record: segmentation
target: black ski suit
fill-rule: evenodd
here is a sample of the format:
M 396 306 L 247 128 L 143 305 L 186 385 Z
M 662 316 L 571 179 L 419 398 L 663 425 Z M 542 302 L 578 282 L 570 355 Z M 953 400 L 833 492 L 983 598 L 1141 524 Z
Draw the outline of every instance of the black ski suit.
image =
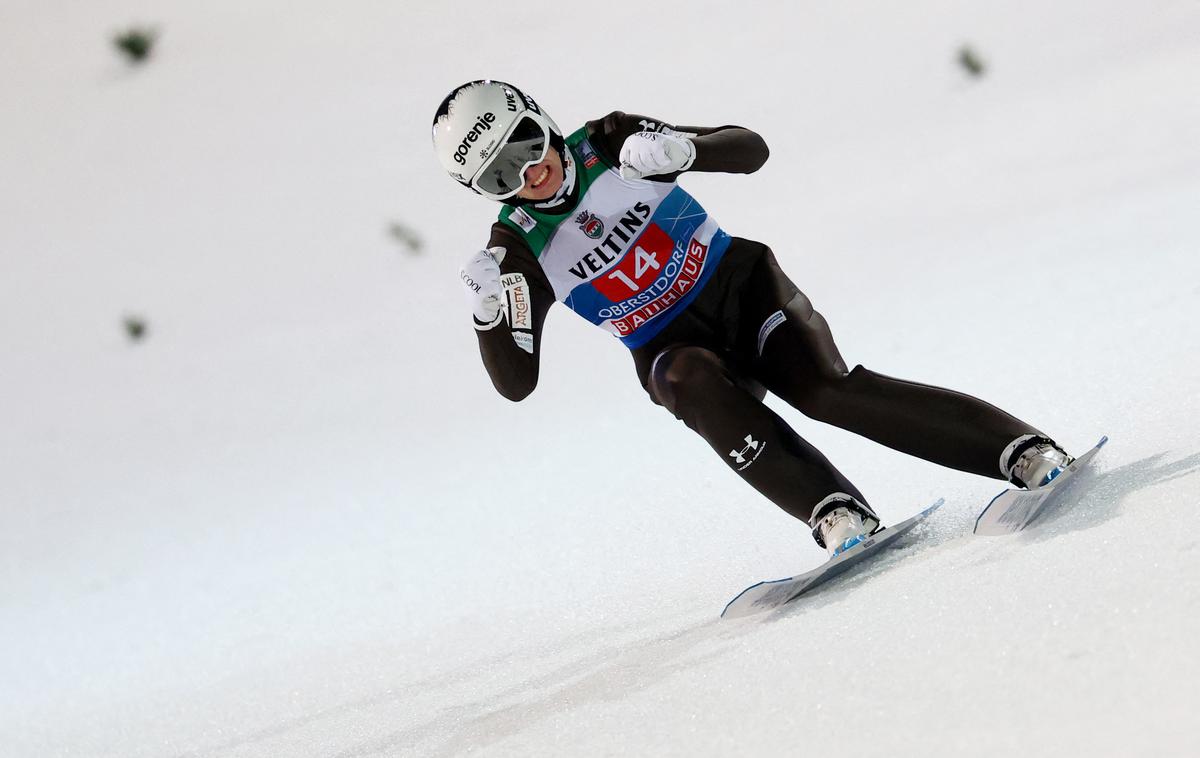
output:
M 770 247 L 735 236 L 713 275 L 696 297 L 658 335 L 631 351 L 638 377 L 651 398 L 704 438 L 730 468 L 779 507 L 807 523 L 813 507 L 832 493 L 844 493 L 870 503 L 826 458 L 761 401 L 768 390 L 809 417 L 859 434 L 896 450 L 963 471 L 1004 480 L 1000 455 L 1017 437 L 1041 432 L 990 404 L 958 392 L 888 377 L 858 366 L 849 371 L 822 316 L 779 267 Z M 488 247 L 505 247 L 502 274 L 521 273 L 530 284 L 531 311 L 520 319 L 532 333 L 532 350 L 516 347 L 511 318 L 478 333 L 483 361 L 498 391 L 518 401 L 536 386 L 542 324 L 555 295 L 530 248 L 509 228 L 499 222 L 494 225 Z M 673 129 L 695 134 L 696 158 L 690 170 L 752 173 L 767 159 L 766 145 L 757 134 L 739 127 L 704 128 L 680 126 Z M 625 137 L 661 122 L 619 112 L 586 124 L 590 144 L 614 166 Z M 678 173 L 646 179 L 673 182 Z

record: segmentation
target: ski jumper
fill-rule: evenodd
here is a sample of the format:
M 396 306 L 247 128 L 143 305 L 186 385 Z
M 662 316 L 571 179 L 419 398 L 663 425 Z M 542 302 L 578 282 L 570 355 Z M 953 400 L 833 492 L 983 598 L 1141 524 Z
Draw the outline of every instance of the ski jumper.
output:
M 697 151 L 690 171 L 752 173 L 766 161 L 768 151 L 760 136 L 744 128 L 671 126 L 646 117 L 615 112 L 567 136 L 565 161 L 573 163 L 574 187 L 554 205 L 505 205 L 492 229 L 489 248 L 502 248 L 501 277 L 506 302 L 496 323 L 476 325 L 482 358 L 496 389 L 508 399 L 520 400 L 536 387 L 541 333 L 547 312 L 556 300 L 621 340 L 630 349 L 639 379 L 651 398 L 701 435 L 735 472 L 783 510 L 807 522 L 814 505 L 838 491 L 870 502 L 818 451 L 761 401 L 768 390 L 811 418 L 843 428 L 900 451 L 959 470 L 1004 479 L 999 456 L 1017 436 L 1042 433 L 997 408 L 966 394 L 880 375 L 860 366 L 848 371 L 825 320 L 781 270 L 770 248 L 760 243 L 728 235 L 692 196 L 677 184 L 678 173 L 627 181 L 619 176 L 617 156 L 626 137 L 638 131 L 659 131 L 691 137 Z

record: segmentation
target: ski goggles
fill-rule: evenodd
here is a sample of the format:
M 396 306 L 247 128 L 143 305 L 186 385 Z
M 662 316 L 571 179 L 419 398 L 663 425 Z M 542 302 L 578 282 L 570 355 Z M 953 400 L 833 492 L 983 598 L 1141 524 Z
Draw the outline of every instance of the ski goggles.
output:
M 548 124 L 527 110 L 513 125 L 500 141 L 500 146 L 481 167 L 468 184 L 476 191 L 491 200 L 504 200 L 518 193 L 525 185 L 524 171 L 530 166 L 541 162 L 545 157 L 549 148 L 550 132 Z

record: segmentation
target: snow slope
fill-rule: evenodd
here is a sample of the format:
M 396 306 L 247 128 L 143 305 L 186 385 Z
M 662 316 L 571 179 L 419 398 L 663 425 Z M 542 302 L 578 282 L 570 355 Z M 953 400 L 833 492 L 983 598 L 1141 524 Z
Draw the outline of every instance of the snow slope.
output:
M 603 12 L 562 7 L 540 20 L 507 5 L 352 2 L 7 2 L 0 10 L 0 204 L 0 745 L 12 756 L 869 755 L 1196 755 L 1199 751 L 1200 538 L 1200 444 L 1200 6 L 1190 0 L 1021 2 L 610 3 Z M 1037 424 L 1075 451 L 1112 436 L 1088 491 L 1015 539 L 972 539 L 969 526 L 997 483 L 937 468 L 783 410 L 894 522 L 941 495 L 948 499 L 919 543 L 777 615 L 720 623 L 720 607 L 747 584 L 808 569 L 823 559 L 803 528 L 745 487 L 683 426 L 645 400 L 622 346 L 563 310 L 550 316 L 539 391 L 516 406 L 495 396 L 480 366 L 454 274 L 459 260 L 482 242 L 495 209 L 444 179 L 428 147 L 428 117 L 450 86 L 482 75 L 519 81 L 567 128 L 617 108 L 684 123 L 741 123 L 762 133 L 773 150 L 768 166 L 751 177 L 692 175 L 683 181 L 732 233 L 765 241 L 827 316 L 848 362 L 977 394 Z M 132 71 L 106 47 L 111 31 L 141 21 L 163 29 L 155 60 Z M 385 233 L 394 220 L 420 230 L 426 252 L 407 255 Z M 968 80 L 953 59 L 967 41 L 990 63 L 984 79 Z M 576 62 L 581 49 L 616 44 L 630 54 L 591 71 Z M 127 312 L 149 319 L 149 339 L 131 345 L 119 328 Z

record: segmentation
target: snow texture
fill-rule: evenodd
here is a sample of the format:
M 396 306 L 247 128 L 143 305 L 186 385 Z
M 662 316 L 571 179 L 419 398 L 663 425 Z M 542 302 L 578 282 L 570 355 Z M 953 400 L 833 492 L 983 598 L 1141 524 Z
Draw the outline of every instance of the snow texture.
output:
M 498 12 L 495 3 L 6 1 L 0 12 L 0 257 L 0 751 L 6 756 L 150 757 L 656 755 L 1187 756 L 1200 754 L 1200 515 L 1200 6 L 1192 0 L 1011 2 L 614 3 Z M 429 146 L 429 117 L 450 86 L 483 75 L 519 82 L 567 129 L 617 108 L 685 124 L 741 123 L 762 133 L 773 151 L 754 176 L 688 175 L 683 182 L 732 233 L 766 242 L 830 321 L 850 364 L 974 393 L 1032 422 L 1075 451 L 1112 436 L 1089 485 L 1013 539 L 973 539 L 970 525 L 998 484 L 915 460 L 781 409 L 894 523 L 944 495 L 924 539 L 782 612 L 722 623 L 722 605 L 751 582 L 806 571 L 823 559 L 804 528 L 747 488 L 698 438 L 643 396 L 621 344 L 558 308 L 547 325 L 541 387 L 520 405 L 498 398 L 481 368 L 455 270 L 483 242 L 496 209 L 443 176 Z M 145 66 L 128 66 L 108 38 L 134 23 L 159 27 L 159 45 Z M 409 254 L 386 233 L 397 221 L 420 232 L 426 251 Z M 973 79 L 955 61 L 965 43 L 987 62 L 986 76 Z M 148 335 L 134 344 L 121 329 L 126 315 L 145 317 Z M 591 66 L 579 54 L 618 48 L 628 53 Z

